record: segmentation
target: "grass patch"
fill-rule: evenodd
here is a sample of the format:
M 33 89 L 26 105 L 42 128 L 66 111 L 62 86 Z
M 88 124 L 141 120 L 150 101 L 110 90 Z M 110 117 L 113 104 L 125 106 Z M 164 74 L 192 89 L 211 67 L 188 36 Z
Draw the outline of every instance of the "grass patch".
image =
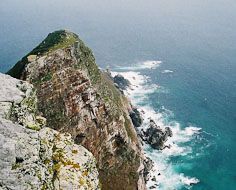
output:
M 29 53 L 29 55 L 40 55 L 47 53 L 66 47 L 75 43 L 78 37 L 76 34 L 69 32 L 65 30 L 60 30 L 49 34 L 46 38 L 46 39 L 41 42 L 38 46 Z
M 20 79 L 24 70 L 25 66 L 29 63 L 28 58 L 29 56 L 40 55 L 44 55 L 44 54 L 52 52 L 59 49 L 67 47 L 73 44 L 78 40 L 78 36 L 76 34 L 69 32 L 65 30 L 60 30 L 49 34 L 40 44 L 29 53 L 25 56 L 12 67 L 7 73 L 13 77 Z

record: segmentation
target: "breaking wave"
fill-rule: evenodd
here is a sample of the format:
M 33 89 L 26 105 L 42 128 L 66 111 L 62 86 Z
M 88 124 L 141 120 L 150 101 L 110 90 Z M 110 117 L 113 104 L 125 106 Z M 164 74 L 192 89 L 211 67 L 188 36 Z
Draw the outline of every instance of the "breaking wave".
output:
M 146 61 L 137 63 L 134 65 L 129 66 L 125 67 L 119 67 L 119 70 L 131 71 L 135 71 L 145 69 L 155 69 L 163 62 L 161 61 L 148 60 Z
M 141 74 L 141 69 L 150 69 L 157 68 L 161 62 L 159 61 L 147 61 L 143 63 L 143 67 L 139 64 L 135 67 L 130 67 L 118 68 L 118 72 L 112 72 L 112 76 L 119 74 L 131 82 L 131 86 L 124 92 L 126 96 L 128 96 L 141 113 L 144 120 L 142 126 L 137 129 L 139 130 L 144 129 L 148 127 L 150 118 L 154 120 L 156 124 L 162 128 L 168 127 L 172 128 L 173 136 L 167 140 L 166 145 L 170 145 L 170 148 L 166 148 L 161 151 L 153 149 L 149 145 L 144 143 L 145 154 L 149 157 L 154 161 L 154 167 L 150 174 L 149 179 L 147 186 L 148 189 L 179 189 L 183 187 L 189 189 L 194 184 L 198 183 L 200 181 L 196 178 L 191 176 L 187 176 L 175 170 L 175 165 L 171 162 L 171 158 L 177 156 L 186 156 L 192 152 L 192 148 L 184 143 L 190 142 L 193 138 L 201 132 L 201 128 L 193 126 L 189 126 L 185 128 L 181 128 L 180 124 L 172 119 L 173 113 L 169 110 L 162 106 L 160 111 L 156 111 L 150 104 L 151 100 L 150 100 L 148 95 L 155 92 L 160 93 L 168 93 L 168 90 L 163 90 L 164 87 L 162 87 L 157 84 L 152 84 L 149 77 Z

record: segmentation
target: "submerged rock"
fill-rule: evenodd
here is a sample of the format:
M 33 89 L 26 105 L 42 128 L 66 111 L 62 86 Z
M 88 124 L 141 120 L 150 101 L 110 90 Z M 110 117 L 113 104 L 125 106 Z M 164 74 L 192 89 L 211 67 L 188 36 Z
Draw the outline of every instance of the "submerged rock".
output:
M 0 189 L 6 190 L 9 189 L 15 190 L 36 189 L 53 189 L 57 190 L 64 189 L 100 189 L 95 159 L 91 153 L 82 146 L 74 144 L 70 134 L 66 134 L 60 133 L 52 129 L 46 127 L 41 129 L 46 123 L 46 119 L 41 116 L 37 116 L 37 98 L 30 93 L 36 91 L 31 84 L 18 80 L 6 75 L 0 74 L 0 108 L 1 112 L 0 117 Z M 35 127 L 28 127 L 29 123 Z
M 140 134 L 142 140 L 146 142 L 152 146 L 152 148 L 161 150 L 169 146 L 165 146 L 164 143 L 167 141 L 168 137 L 172 137 L 173 134 L 172 133 L 171 129 L 169 127 L 165 127 L 164 131 L 163 129 L 162 129 L 158 126 L 156 124 L 154 121 L 155 120 L 150 119 L 150 123 L 149 126 L 146 131 L 141 130 L 143 131 Z

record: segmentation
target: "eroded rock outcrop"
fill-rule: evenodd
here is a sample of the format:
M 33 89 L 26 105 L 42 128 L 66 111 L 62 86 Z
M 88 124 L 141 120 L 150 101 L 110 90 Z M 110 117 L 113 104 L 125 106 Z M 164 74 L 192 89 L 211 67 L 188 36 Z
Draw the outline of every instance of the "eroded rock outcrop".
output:
M 142 139 L 144 141 L 151 145 L 154 149 L 158 149 L 161 150 L 167 147 L 164 143 L 167 141 L 168 137 L 172 137 L 172 132 L 170 128 L 169 127 L 165 127 L 165 129 L 161 129 L 154 121 L 155 120 L 150 119 L 150 123 L 148 127 L 145 131 L 143 130 L 141 131 L 140 136 Z
M 129 113 L 134 126 L 136 127 L 140 127 L 142 125 L 143 121 L 142 115 L 141 114 L 139 110 L 135 107 L 131 105 L 131 109 L 132 108 Z
M 144 161 L 144 178 L 146 183 L 149 179 L 150 181 L 150 172 L 153 168 L 154 166 L 154 162 L 148 157 L 146 157 Z
M 153 119 L 150 118 L 150 120 L 148 128 L 145 130 L 141 129 L 138 133 L 142 140 L 151 145 L 153 147 L 152 148 L 161 150 L 170 146 L 166 145 L 165 146 L 165 142 L 169 139 L 167 138 L 172 136 L 172 132 L 170 128 L 169 127 L 165 127 L 165 129 L 163 129 L 156 125 L 156 124 Z M 130 103 L 130 107 L 129 112 L 130 117 L 134 126 L 138 128 L 142 125 L 143 121 L 142 115 L 140 111 Z M 118 74 L 113 77 L 114 82 L 117 84 L 117 88 L 121 90 L 121 91 L 126 90 L 130 86 L 130 82 L 121 75 L 119 74 Z M 147 165 L 144 161 L 144 165 L 147 166 Z M 148 172 L 143 172 L 146 173 Z
M 33 86 L 25 82 L 18 80 L 6 75 L 0 74 L 0 189 L 6 190 L 10 189 L 15 190 L 36 189 L 54 189 L 58 190 L 65 189 L 100 189 L 95 159 L 91 153 L 83 147 L 74 143 L 70 134 L 63 134 L 49 128 L 45 127 L 46 123 L 46 119 L 38 114 L 37 107 L 37 99 Z
M 130 82 L 121 75 L 119 74 L 118 74 L 113 77 L 114 82 L 117 86 L 118 88 L 122 90 L 126 90 L 130 85 Z
M 62 30 L 49 34 L 47 38 L 37 47 L 14 66 L 8 73 L 13 76 L 27 81 L 34 85 L 37 90 L 38 105 L 39 111 L 47 118 L 47 126 L 62 132 L 70 133 L 75 142 L 82 145 L 92 152 L 96 159 L 101 183 L 103 189 L 116 189 L 120 190 L 145 189 L 144 176 L 143 155 L 140 143 L 128 112 L 130 106 L 129 102 L 125 97 L 115 86 L 113 81 L 109 75 L 100 71 L 97 66 L 91 50 L 74 34 L 70 32 Z
M 116 86 L 122 93 L 129 88 L 131 84 L 130 81 L 125 78 L 120 74 L 118 74 L 113 77 L 112 76 L 109 70 L 107 72 L 113 80 Z M 143 121 L 143 119 L 140 112 L 139 111 L 135 106 L 134 107 L 130 101 L 130 105 L 129 114 L 133 124 L 136 127 L 140 127 L 142 125 Z

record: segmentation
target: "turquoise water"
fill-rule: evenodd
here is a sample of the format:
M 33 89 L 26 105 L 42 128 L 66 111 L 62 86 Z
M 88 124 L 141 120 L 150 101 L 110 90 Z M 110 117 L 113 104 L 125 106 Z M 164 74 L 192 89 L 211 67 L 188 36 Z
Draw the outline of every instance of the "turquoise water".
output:
M 175 172 L 198 178 L 200 182 L 191 188 L 195 190 L 216 190 L 221 189 L 232 190 L 236 188 L 236 151 L 235 147 L 236 127 L 236 25 L 236 0 L 138 0 L 117 1 L 113 0 L 98 0 L 94 3 L 83 0 L 70 0 L 66 1 L 58 0 L 53 0 L 49 2 L 45 0 L 37 0 L 30 2 L 26 0 L 1 0 L 0 8 L 0 71 L 5 72 L 34 47 L 50 32 L 62 28 L 66 28 L 78 33 L 93 50 L 98 64 L 104 68 L 108 66 L 112 67 L 131 65 L 135 67 L 137 63 L 148 60 L 160 60 L 164 63 L 154 69 L 140 69 L 141 74 L 149 76 L 149 83 L 161 85 L 162 90 L 158 89 L 149 94 L 147 101 L 156 112 L 164 112 L 162 106 L 173 114 L 165 114 L 165 120 L 178 122 L 183 129 L 191 125 L 202 129 L 201 133 L 193 137 L 191 141 L 186 142 L 182 145 L 191 147 L 192 151 L 184 156 L 169 156 Z M 164 70 L 171 70 L 173 73 L 163 73 Z

